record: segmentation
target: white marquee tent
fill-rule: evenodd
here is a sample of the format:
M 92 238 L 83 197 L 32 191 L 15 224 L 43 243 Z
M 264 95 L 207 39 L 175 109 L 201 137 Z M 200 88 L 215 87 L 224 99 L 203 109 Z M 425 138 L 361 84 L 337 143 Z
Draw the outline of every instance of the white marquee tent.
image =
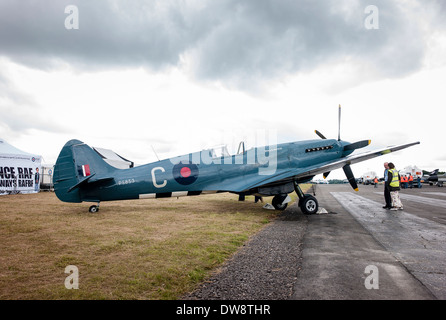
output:
M 0 195 L 19 193 L 34 193 L 39 192 L 41 175 L 41 156 L 25 152 L 14 147 L 2 139 L 0 139 Z

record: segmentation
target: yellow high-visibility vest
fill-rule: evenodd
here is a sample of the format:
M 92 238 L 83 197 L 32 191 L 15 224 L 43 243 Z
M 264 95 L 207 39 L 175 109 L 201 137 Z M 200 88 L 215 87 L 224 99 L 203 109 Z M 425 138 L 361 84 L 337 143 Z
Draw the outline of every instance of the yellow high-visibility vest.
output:
M 399 187 L 400 185 L 400 183 L 398 177 L 398 171 L 394 169 L 389 169 L 389 170 L 392 174 L 392 179 L 389 185 L 392 187 Z

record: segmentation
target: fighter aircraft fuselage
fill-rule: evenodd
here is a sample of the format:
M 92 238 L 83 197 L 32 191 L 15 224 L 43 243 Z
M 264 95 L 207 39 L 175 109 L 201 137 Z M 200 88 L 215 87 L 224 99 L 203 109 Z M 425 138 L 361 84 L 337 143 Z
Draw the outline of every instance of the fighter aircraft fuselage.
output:
M 198 195 L 203 193 L 222 192 L 242 192 L 249 194 L 271 195 L 271 190 L 267 188 L 277 186 L 292 182 L 290 178 L 281 179 L 266 186 L 247 189 L 243 187 L 250 180 L 267 179 L 277 173 L 293 168 L 303 168 L 332 161 L 344 157 L 354 151 L 343 151 L 343 146 L 350 143 L 333 139 L 313 140 L 286 143 L 264 147 L 251 149 L 239 154 L 222 157 L 213 157 L 212 150 L 206 150 L 127 169 L 116 169 L 108 167 L 107 171 L 96 170 L 95 177 L 91 177 L 90 183 L 86 183 L 80 188 L 72 189 L 67 200 L 66 191 L 73 186 L 61 187 L 55 172 L 56 188 L 56 194 L 63 201 L 77 202 L 88 201 L 95 202 L 115 200 L 157 198 L 175 196 Z M 77 174 L 76 179 L 87 179 L 92 175 L 97 159 L 80 161 L 78 166 L 87 165 L 92 172 L 84 176 L 81 170 L 76 170 Z M 72 140 L 63 148 L 83 149 L 88 146 L 77 140 Z M 299 183 L 307 182 L 312 179 L 313 175 L 297 179 Z

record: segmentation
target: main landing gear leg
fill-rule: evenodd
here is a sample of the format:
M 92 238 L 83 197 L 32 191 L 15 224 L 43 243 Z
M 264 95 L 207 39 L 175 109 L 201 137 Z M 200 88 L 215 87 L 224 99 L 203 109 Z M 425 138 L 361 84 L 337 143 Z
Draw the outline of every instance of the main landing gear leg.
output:
M 93 205 L 89 207 L 89 212 L 91 213 L 95 213 L 99 211 L 99 203 L 98 201 L 97 205 Z
M 297 194 L 299 198 L 299 208 L 300 206 L 302 212 L 307 215 L 314 214 L 318 211 L 318 203 L 317 199 L 313 196 L 309 194 L 304 194 L 301 189 L 297 182 L 294 182 L 294 187 Z

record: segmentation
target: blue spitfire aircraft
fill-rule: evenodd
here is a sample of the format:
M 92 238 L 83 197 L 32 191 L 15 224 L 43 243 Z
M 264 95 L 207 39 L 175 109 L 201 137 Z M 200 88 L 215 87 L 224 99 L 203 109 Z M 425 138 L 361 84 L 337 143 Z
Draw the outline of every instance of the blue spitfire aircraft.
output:
M 53 178 L 55 193 L 61 201 L 79 203 L 84 201 L 98 203 L 90 207 L 89 212 L 98 212 L 100 201 L 188 196 L 221 192 L 249 195 L 273 196 L 272 205 L 278 210 L 285 210 L 289 201 L 288 194 L 295 191 L 299 198 L 299 206 L 304 214 L 315 214 L 318 209 L 318 202 L 314 196 L 302 192 L 299 184 L 309 182 L 315 175 L 323 173 L 325 178 L 333 170 L 342 167 L 350 184 L 357 192 L 358 188 L 350 165 L 419 144 L 415 142 L 352 155 L 353 151 L 371 144 L 369 139 L 352 143 L 341 140 L 338 132 L 338 139 L 327 139 L 316 129 L 316 134 L 322 139 L 292 142 L 251 149 L 246 151 L 242 148 L 236 155 L 229 155 L 225 148 L 223 154 L 217 155 L 214 149 L 206 150 L 127 169 L 118 169 L 107 164 L 97 152 L 79 140 L 70 140 L 63 147 L 55 165 Z

